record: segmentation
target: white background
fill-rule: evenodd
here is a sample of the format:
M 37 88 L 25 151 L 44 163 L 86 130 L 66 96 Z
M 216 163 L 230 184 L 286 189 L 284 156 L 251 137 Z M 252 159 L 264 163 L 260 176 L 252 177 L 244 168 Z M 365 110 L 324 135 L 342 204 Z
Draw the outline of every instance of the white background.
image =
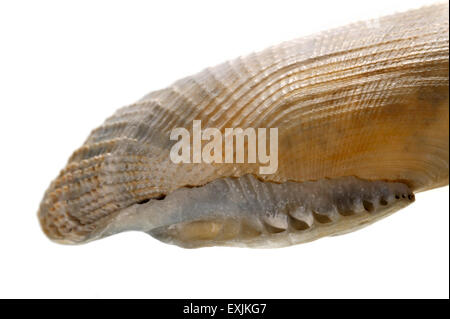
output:
M 133 102 L 148 92 L 165 86 L 179 78 L 224 61 L 279 42 L 350 22 L 419 6 L 430 1 L 318 1 L 276 1 L 70 1 L 1 1 L 0 6 L 0 118 L 1 154 L 0 297 L 74 297 L 233 298 L 400 297 L 449 297 L 449 204 L 448 187 L 418 194 L 413 205 L 365 229 L 346 235 L 281 249 L 261 250 L 230 248 L 214 248 L 187 250 L 164 244 L 143 233 L 124 233 L 81 246 L 64 246 L 50 242 L 40 230 L 36 214 L 44 191 L 75 149 L 80 146 L 91 130 L 120 107 Z

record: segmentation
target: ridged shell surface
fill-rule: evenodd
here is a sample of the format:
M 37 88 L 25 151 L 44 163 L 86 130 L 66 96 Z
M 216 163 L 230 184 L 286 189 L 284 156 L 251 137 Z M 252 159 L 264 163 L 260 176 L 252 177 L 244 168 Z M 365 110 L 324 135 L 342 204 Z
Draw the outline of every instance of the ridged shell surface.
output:
M 39 217 L 43 229 L 48 236 L 57 241 L 75 243 L 90 240 L 129 207 L 149 199 L 162 198 L 184 187 L 200 187 L 223 178 L 253 176 L 260 181 L 277 183 L 314 181 L 352 176 L 367 181 L 401 182 L 415 192 L 448 184 L 449 141 L 449 93 L 449 35 L 448 4 L 440 4 L 389 16 L 368 22 L 357 23 L 304 38 L 282 43 L 259 52 L 232 60 L 177 81 L 167 88 L 149 93 L 140 100 L 117 111 L 90 134 L 86 141 L 70 158 L 67 165 L 49 187 L 40 206 Z M 260 164 L 176 164 L 171 162 L 169 152 L 174 142 L 169 139 L 170 131 L 178 126 L 192 131 L 193 120 L 202 120 L 202 127 L 227 128 L 278 128 L 278 170 L 275 174 L 261 175 L 258 170 Z

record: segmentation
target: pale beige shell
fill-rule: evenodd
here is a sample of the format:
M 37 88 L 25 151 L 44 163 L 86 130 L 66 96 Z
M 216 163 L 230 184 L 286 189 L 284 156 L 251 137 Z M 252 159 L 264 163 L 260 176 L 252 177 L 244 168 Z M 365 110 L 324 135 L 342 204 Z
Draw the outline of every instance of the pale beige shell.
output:
M 414 191 L 421 191 L 448 184 L 449 142 L 449 25 L 447 4 L 440 4 L 382 18 L 370 23 L 362 22 L 281 44 L 251 55 L 238 58 L 177 81 L 169 87 L 149 94 L 137 102 L 120 109 L 91 133 L 84 145 L 71 156 L 67 165 L 49 187 L 40 206 L 39 217 L 43 230 L 52 239 L 64 242 L 83 242 L 105 227 L 126 208 L 144 200 L 166 195 L 184 186 L 200 186 L 224 177 L 238 177 L 249 173 L 263 181 L 281 182 L 292 181 L 297 182 L 351 176 L 367 180 L 382 180 L 403 182 Z M 168 137 L 174 127 L 192 128 L 192 120 L 202 120 L 202 127 L 215 127 L 223 130 L 227 127 L 277 127 L 279 132 L 279 165 L 276 174 L 260 175 L 257 164 L 175 164 L 170 161 L 169 153 L 172 142 Z

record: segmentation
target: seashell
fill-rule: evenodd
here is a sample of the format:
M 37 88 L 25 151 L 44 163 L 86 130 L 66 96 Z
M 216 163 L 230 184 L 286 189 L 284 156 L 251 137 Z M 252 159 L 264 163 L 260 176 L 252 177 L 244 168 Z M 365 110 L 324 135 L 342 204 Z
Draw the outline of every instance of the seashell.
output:
M 42 229 L 50 239 L 63 243 L 81 243 L 129 230 L 143 231 L 163 241 L 186 247 L 197 247 L 219 245 L 258 247 L 278 247 L 310 241 L 325 236 L 345 233 L 366 226 L 414 202 L 414 193 L 446 185 L 449 179 L 449 35 L 448 4 L 438 4 L 385 17 L 369 22 L 360 22 L 304 38 L 282 43 L 259 52 L 232 60 L 177 81 L 167 88 L 149 93 L 137 102 L 119 109 L 99 127 L 93 130 L 83 145 L 73 153 L 67 164 L 45 193 L 38 214 Z M 174 128 L 184 128 L 192 133 L 194 120 L 200 120 L 204 128 L 216 128 L 223 134 L 226 128 L 278 128 L 278 169 L 272 174 L 260 174 L 261 163 L 173 163 L 169 152 L 176 142 L 168 138 Z

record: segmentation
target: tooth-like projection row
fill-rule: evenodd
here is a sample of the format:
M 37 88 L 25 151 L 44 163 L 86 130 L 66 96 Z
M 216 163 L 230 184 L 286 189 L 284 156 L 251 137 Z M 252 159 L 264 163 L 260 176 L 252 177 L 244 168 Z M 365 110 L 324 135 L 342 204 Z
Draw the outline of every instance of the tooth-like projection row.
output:
M 346 177 L 334 179 L 325 179 L 316 181 L 275 183 L 261 181 L 250 174 L 239 178 L 223 178 L 199 187 L 186 187 L 177 190 L 165 197 L 134 205 L 116 221 L 112 222 L 100 236 L 126 230 L 142 230 L 163 241 L 189 247 L 216 245 L 256 246 L 261 247 L 283 246 L 306 241 L 325 235 L 337 234 L 343 231 L 343 224 L 347 229 L 349 224 L 354 224 L 351 229 L 361 227 L 409 204 L 414 200 L 414 195 L 404 183 L 364 180 L 353 177 Z

